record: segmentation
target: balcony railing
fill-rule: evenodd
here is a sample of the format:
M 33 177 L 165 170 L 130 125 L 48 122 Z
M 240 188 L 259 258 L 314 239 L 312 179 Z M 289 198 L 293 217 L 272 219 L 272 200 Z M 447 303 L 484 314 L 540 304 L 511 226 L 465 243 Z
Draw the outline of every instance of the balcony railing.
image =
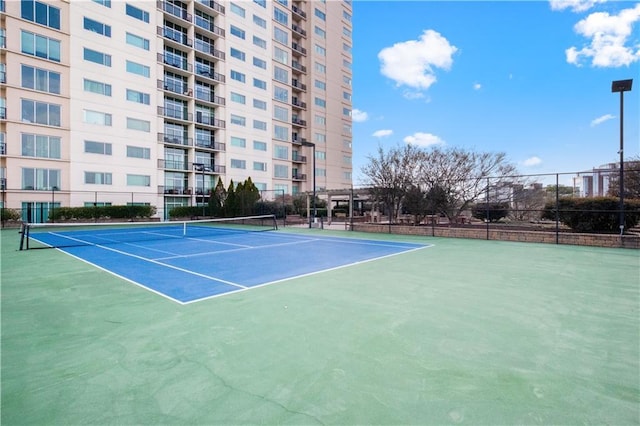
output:
M 303 91 L 306 91 L 306 85 L 302 83 L 297 79 L 292 79 L 291 84 L 293 87 L 299 89 Z
M 302 126 L 306 126 L 307 124 L 305 120 L 300 119 L 296 116 L 293 116 L 291 120 L 291 123 L 295 125 Z
M 0 107 L 0 119 L 6 119 L 7 117 L 7 108 L 5 107 Z
M 292 179 L 295 180 L 302 181 L 306 181 L 306 174 L 293 173 L 292 175 Z
M 184 171 L 185 170 L 189 170 L 189 163 L 185 160 L 172 160 L 158 159 L 158 168 L 163 169 L 180 170 Z
M 296 107 L 303 108 L 301 109 L 306 109 L 306 103 L 301 101 L 300 100 L 296 98 L 292 98 L 291 104 Z
M 162 133 L 158 133 L 158 141 L 168 144 L 187 146 L 193 146 L 193 139 L 183 136 L 171 135 Z
M 195 141 L 195 146 L 198 148 L 204 148 L 219 151 L 226 151 L 226 145 L 223 143 L 216 142 L 212 139 L 200 139 L 196 138 Z
M 192 193 L 192 188 L 184 186 L 159 186 L 158 188 L 158 192 L 159 194 L 184 195 L 191 195 Z
M 1 71 L 0 74 L 0 83 L 5 84 L 6 82 L 6 73 L 5 71 Z
M 227 126 L 226 125 L 225 121 L 217 119 L 213 116 L 204 114 L 200 112 L 196 112 L 196 123 L 212 126 L 221 128 L 225 128 Z
M 303 55 L 306 55 L 307 51 L 306 52 L 306 48 L 302 47 L 302 46 L 295 42 L 293 42 L 291 46 L 293 50 Z
M 157 59 L 158 61 L 171 66 L 177 68 L 191 72 L 192 70 L 192 65 L 185 59 L 179 56 L 171 54 L 166 54 L 158 53 Z
M 196 86 L 195 98 L 199 100 L 211 103 L 222 106 L 226 105 L 225 104 L 225 98 L 216 95 L 210 91 L 206 90 L 200 89 Z
M 0 190 L 5 191 L 7 187 L 7 182 L 6 178 L 0 178 Z
M 225 37 L 225 30 L 215 25 L 211 22 L 199 16 L 195 16 L 195 25 L 199 28 L 201 28 L 220 37 Z
M 169 91 L 173 93 L 181 94 L 187 96 L 192 96 L 193 92 L 187 85 L 185 82 L 183 82 L 172 80 L 158 80 L 157 86 L 159 89 L 163 89 Z
M 225 60 L 225 53 L 221 51 L 216 49 L 215 46 L 209 43 L 196 39 L 194 48 L 198 51 L 204 53 L 208 54 L 212 56 L 221 60 Z
M 6 143 L 2 142 L 4 143 L 0 143 L 0 155 L 6 155 Z
M 291 65 L 292 67 L 293 68 L 301 72 L 306 73 L 306 67 L 297 61 L 292 61 Z
M 170 3 L 166 1 L 157 1 L 157 8 L 162 10 L 172 15 L 192 23 L 192 15 L 182 8 L 174 4 Z
M 302 155 L 297 154 L 297 152 L 293 152 L 292 159 L 293 162 L 302 163 L 306 163 L 307 161 L 307 157 Z
M 306 19 L 306 12 L 303 11 L 298 7 L 294 5 L 292 5 L 292 11 L 297 15 L 303 18 L 304 19 Z
M 157 29 L 157 34 L 165 38 L 186 46 L 191 47 L 193 46 L 193 39 L 188 38 L 187 34 L 181 32 L 168 27 L 164 27 L 158 26 Z
M 217 82 L 225 83 L 225 76 L 216 72 L 212 69 L 206 66 L 200 64 L 196 62 L 196 66 L 195 71 L 197 75 L 211 79 Z
M 165 117 L 170 118 L 188 121 L 193 121 L 193 114 L 188 112 L 186 109 L 174 108 L 170 108 L 158 107 L 158 115 Z
M 198 3 L 202 4 L 219 13 L 224 15 L 225 13 L 225 7 L 221 5 L 217 2 L 213 0 L 197 0 L 197 4 Z
M 304 37 L 306 37 L 306 32 L 304 29 L 299 26 L 295 24 L 293 24 L 291 28 L 293 31 L 300 35 Z

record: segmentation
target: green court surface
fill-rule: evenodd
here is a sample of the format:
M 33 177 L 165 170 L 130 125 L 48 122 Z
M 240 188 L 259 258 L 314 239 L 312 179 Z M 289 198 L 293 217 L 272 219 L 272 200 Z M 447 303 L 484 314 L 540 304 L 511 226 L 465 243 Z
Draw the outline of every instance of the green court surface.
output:
M 382 235 L 289 228 L 278 231 L 426 243 L 433 247 L 303 277 L 183 306 L 55 250 L 18 251 L 17 230 L 0 231 L 1 251 L 1 421 L 2 425 L 170 424 L 181 425 L 237 424 L 322 424 L 331 425 L 488 424 L 640 425 L 640 251 L 635 250 Z M 314 262 L 313 246 L 283 263 Z

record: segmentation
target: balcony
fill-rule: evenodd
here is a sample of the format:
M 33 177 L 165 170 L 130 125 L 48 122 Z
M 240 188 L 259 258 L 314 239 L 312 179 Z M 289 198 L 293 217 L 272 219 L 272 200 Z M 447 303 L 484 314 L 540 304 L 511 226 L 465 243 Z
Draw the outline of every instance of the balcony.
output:
M 158 107 L 158 115 L 168 118 L 187 121 L 193 121 L 193 114 L 189 113 L 187 109 Z
M 292 161 L 298 163 L 306 163 L 307 161 L 307 157 L 299 154 L 295 151 L 292 154 Z
M 291 46 L 294 51 L 299 53 L 303 55 L 305 55 L 307 54 L 307 50 L 299 44 L 295 42 L 293 42 Z
M 296 115 L 292 116 L 291 123 L 294 125 L 302 127 L 306 127 L 307 124 L 305 120 L 299 119 Z
M 298 7 L 294 5 L 292 5 L 292 10 L 294 14 L 304 19 L 307 17 L 306 12 L 303 11 Z
M 302 28 L 299 26 L 295 24 L 293 24 L 291 28 L 294 32 L 304 37 L 306 37 L 306 31 Z
M 292 179 L 296 181 L 306 181 L 306 174 L 293 173 L 292 175 Z
M 162 10 L 167 13 L 174 16 L 189 22 L 192 22 L 192 15 L 182 8 L 174 4 L 170 3 L 166 1 L 157 1 L 157 8 Z
M 158 192 L 159 194 L 182 195 L 191 195 L 192 193 L 192 188 L 187 187 L 183 186 L 159 186 L 158 188 Z
M 195 16 L 195 24 L 197 28 L 203 29 L 217 36 L 221 37 L 225 37 L 225 30 L 221 28 L 216 26 L 211 22 L 199 16 Z
M 299 100 L 298 98 L 294 97 L 293 96 L 291 103 L 291 105 L 300 109 L 306 109 L 306 103 Z
M 291 142 L 294 144 L 298 145 L 302 145 L 307 143 L 307 139 L 299 136 L 298 135 L 294 133 L 293 135 L 292 133 L 292 138 Z
M 184 136 L 170 135 L 162 133 L 158 133 L 158 141 L 163 143 L 172 145 L 189 146 L 193 146 L 193 139 Z
M 6 155 L 6 143 L 2 142 L 4 143 L 0 143 L 0 155 Z
M 302 83 L 297 79 L 292 79 L 291 83 L 292 87 L 296 88 L 302 91 L 306 91 L 306 85 Z
M 225 76 L 216 72 L 212 69 L 208 67 L 202 65 L 196 62 L 196 74 L 201 77 L 205 77 L 212 80 L 217 81 L 215 82 L 225 83 Z
M 293 60 L 291 64 L 292 68 L 293 68 L 303 73 L 306 73 L 306 67 L 297 61 Z
M 225 13 L 225 7 L 221 5 L 217 2 L 213 0 L 196 0 L 197 3 L 204 5 L 214 11 L 219 13 L 220 14 L 224 15 Z
M 171 54 L 166 54 L 158 53 L 157 59 L 159 63 L 160 62 L 173 67 L 190 72 L 192 71 L 192 65 L 185 59 L 179 56 Z
M 7 117 L 7 108 L 5 107 L 0 107 L 0 119 L 6 119 Z
M 158 168 L 163 169 L 178 170 L 182 171 L 189 170 L 189 163 L 185 160 L 172 160 L 158 159 Z
M 225 121 L 217 119 L 210 115 L 204 114 L 198 110 L 196 113 L 196 123 L 225 129 L 226 125 Z
M 158 88 L 169 92 L 186 96 L 190 97 L 193 95 L 193 91 L 187 86 L 186 82 L 182 82 L 173 80 L 158 80 L 157 85 Z
M 211 149 L 209 150 L 220 151 L 226 151 L 226 145 L 223 143 L 216 142 L 212 139 L 200 139 L 196 138 L 195 142 L 195 146 L 198 148 Z
M 198 174 L 209 173 L 218 174 L 225 173 L 226 169 L 225 166 L 222 166 L 214 164 L 213 160 L 206 162 L 198 162 L 192 163 L 192 169 Z
M 5 191 L 7 187 L 7 182 L 6 178 L 0 178 L 0 190 Z
M 196 85 L 196 89 L 195 98 L 198 100 L 203 101 L 217 105 L 224 106 L 226 102 L 225 98 L 217 96 L 213 93 L 211 91 L 200 89 Z
M 221 60 L 225 60 L 225 53 L 221 51 L 216 49 L 215 46 L 209 43 L 196 39 L 194 48 L 198 51 L 212 56 L 216 58 Z
M 193 39 L 188 38 L 187 34 L 181 32 L 168 27 L 164 27 L 158 26 L 157 29 L 157 34 L 161 36 L 167 40 L 170 40 L 182 45 L 189 47 L 193 47 Z
M 6 84 L 6 73 L 7 72 L 3 71 L 1 72 L 0 73 L 0 83 L 2 84 Z

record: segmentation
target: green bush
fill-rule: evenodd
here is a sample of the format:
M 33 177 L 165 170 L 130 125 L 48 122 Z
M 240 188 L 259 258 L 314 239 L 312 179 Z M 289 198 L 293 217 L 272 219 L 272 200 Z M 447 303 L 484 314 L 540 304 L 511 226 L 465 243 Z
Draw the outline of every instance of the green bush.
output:
M 57 207 L 49 211 L 49 220 L 53 221 L 99 219 L 122 219 L 145 218 L 149 218 L 157 212 L 155 206 L 139 205 L 119 205 L 117 206 L 102 206 L 80 207 Z
M 203 216 L 203 206 L 179 206 L 172 208 L 169 212 L 169 218 L 184 218 L 199 217 Z M 204 210 L 204 215 L 208 217 L 210 211 L 209 206 L 206 206 Z
M 574 231 L 579 232 L 612 233 L 619 233 L 619 199 L 614 197 L 595 197 L 593 198 L 563 198 L 559 200 L 557 210 L 559 220 Z M 636 226 L 640 220 L 640 200 L 634 199 L 625 201 L 624 205 L 625 217 L 625 230 Z M 556 220 L 556 205 L 554 201 L 546 205 L 542 217 L 543 219 Z
M 509 212 L 509 203 L 478 203 L 471 208 L 472 216 L 477 219 L 484 220 L 488 219 L 491 222 L 495 222 L 507 216 Z
M 20 219 L 20 212 L 14 209 L 6 208 L 2 208 L 1 210 L 0 208 L 1 214 L 1 218 L 0 216 L 1 221 L 18 220 Z

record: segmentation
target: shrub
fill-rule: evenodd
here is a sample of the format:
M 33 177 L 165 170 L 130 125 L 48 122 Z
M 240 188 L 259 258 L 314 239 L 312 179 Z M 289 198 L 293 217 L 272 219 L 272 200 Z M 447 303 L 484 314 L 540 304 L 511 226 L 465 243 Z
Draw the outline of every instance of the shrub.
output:
M 4 222 L 5 221 L 13 220 L 15 221 L 20 219 L 20 212 L 14 209 L 6 208 L 2 208 L 1 210 L 0 208 L 1 214 L 0 220 Z
M 560 222 L 566 225 L 574 231 L 579 232 L 619 233 L 619 199 L 612 197 L 595 197 L 593 198 L 564 198 L 559 200 L 557 209 Z M 624 206 L 625 214 L 625 230 L 637 225 L 640 220 L 640 200 L 634 199 L 632 200 L 625 200 Z M 546 204 L 542 217 L 543 219 L 556 220 L 556 207 L 555 202 Z
M 49 221 L 97 219 L 122 219 L 145 218 L 149 218 L 157 212 L 155 206 L 139 205 L 121 205 L 117 206 L 102 206 L 80 207 L 57 207 L 49 211 Z
M 203 216 L 203 206 L 179 206 L 177 207 L 173 207 L 169 212 L 169 218 L 188 218 L 200 216 Z M 210 210 L 209 206 L 205 206 L 204 215 L 209 215 Z
M 478 203 L 471 208 L 472 216 L 477 219 L 484 220 L 488 219 L 491 222 L 495 222 L 507 216 L 509 212 L 509 203 Z

